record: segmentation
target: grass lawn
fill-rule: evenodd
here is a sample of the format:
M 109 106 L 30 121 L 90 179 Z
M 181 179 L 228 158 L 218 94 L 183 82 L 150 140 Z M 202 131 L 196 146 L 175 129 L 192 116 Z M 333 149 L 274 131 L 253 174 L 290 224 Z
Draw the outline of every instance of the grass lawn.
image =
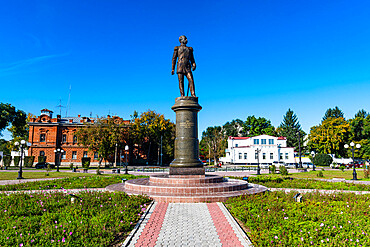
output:
M 298 178 L 325 179 L 340 178 L 344 178 L 348 180 L 352 179 L 353 175 L 353 170 L 351 169 L 346 169 L 342 172 L 341 170 L 325 170 L 323 171 L 319 168 L 317 168 L 316 171 L 303 172 L 299 173 L 289 173 L 288 177 Z M 370 179 L 365 179 L 364 177 L 364 173 L 362 168 L 358 168 L 360 169 L 356 169 L 357 177 L 360 180 L 365 180 L 369 181 Z M 281 175 L 277 174 L 265 174 L 272 176 L 281 177 Z M 323 177 L 318 177 L 317 175 L 321 170 L 323 174 Z
M 46 176 L 46 172 L 24 172 L 22 173 L 22 177 L 26 179 L 48 178 L 60 178 L 79 177 L 83 176 L 85 177 L 92 176 L 96 176 L 96 174 L 88 173 L 82 173 L 62 172 L 57 172 L 54 170 L 49 172 L 49 176 Z M 0 180 L 15 180 L 18 176 L 18 172 L 6 172 L 0 171 Z

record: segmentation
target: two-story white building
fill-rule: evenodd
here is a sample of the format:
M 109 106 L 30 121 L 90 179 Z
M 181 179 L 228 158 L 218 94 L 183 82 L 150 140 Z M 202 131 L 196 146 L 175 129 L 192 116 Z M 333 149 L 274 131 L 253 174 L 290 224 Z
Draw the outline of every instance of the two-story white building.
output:
M 283 163 L 287 164 L 291 163 L 295 163 L 294 152 L 294 147 L 287 147 L 286 137 L 277 137 L 266 135 L 261 135 L 253 137 L 228 137 L 228 149 L 226 149 L 226 157 L 221 157 L 220 162 L 227 164 L 242 164 L 246 165 L 255 164 L 272 164 L 277 163 L 281 164 Z

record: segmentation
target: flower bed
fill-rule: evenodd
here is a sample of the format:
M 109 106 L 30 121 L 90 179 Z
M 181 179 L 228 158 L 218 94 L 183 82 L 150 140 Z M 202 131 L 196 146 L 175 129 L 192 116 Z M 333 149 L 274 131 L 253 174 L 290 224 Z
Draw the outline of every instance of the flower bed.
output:
M 60 189 L 68 189 L 91 188 L 104 188 L 111 184 L 121 183 L 123 178 L 128 180 L 133 179 L 145 177 L 146 176 L 123 175 L 118 176 L 101 176 L 81 177 L 77 177 L 61 179 L 49 180 L 40 181 L 24 183 L 21 183 L 13 185 L 8 185 L 0 186 L 0 191 L 6 191 L 27 190 L 37 190 Z
M 285 188 L 308 189 L 312 189 L 335 190 L 341 190 L 362 191 L 370 191 L 370 185 L 349 183 L 343 182 L 332 182 L 322 181 L 310 179 L 304 179 L 288 178 L 284 179 L 279 177 L 259 176 L 261 177 L 249 177 L 248 182 L 260 184 L 269 188 Z M 233 178 L 243 179 L 239 177 L 235 177 Z
M 226 205 L 234 217 L 236 217 L 245 227 L 252 241 L 255 246 L 370 246 L 370 222 L 369 218 L 370 206 L 370 197 L 366 195 L 355 195 L 351 193 L 341 193 L 333 195 L 324 195 L 317 193 L 308 193 L 303 195 L 303 203 L 298 203 L 293 200 L 294 193 L 285 194 L 284 192 L 271 192 L 269 193 L 244 196 L 231 199 L 226 202 Z
M 122 239 L 131 231 L 142 214 L 150 202 L 149 197 L 139 196 L 129 196 L 123 193 L 93 192 L 86 192 L 77 194 L 81 198 L 71 204 L 71 198 L 68 194 L 62 193 L 12 194 L 8 195 L 0 193 L 0 246 L 107 246 L 118 239 Z

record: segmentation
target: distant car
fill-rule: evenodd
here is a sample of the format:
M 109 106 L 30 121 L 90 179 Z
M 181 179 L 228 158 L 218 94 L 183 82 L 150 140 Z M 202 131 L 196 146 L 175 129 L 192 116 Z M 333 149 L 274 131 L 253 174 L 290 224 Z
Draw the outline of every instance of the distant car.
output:
M 35 166 L 36 169 L 45 169 L 49 166 L 47 165 L 50 165 L 50 168 L 54 169 L 55 167 L 55 165 L 54 164 L 46 163 L 42 162 L 44 163 L 37 163 Z

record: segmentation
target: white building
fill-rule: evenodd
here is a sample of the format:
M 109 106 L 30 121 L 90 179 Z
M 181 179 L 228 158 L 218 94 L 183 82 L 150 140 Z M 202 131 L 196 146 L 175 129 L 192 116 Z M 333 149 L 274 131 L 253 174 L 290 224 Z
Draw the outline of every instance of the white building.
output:
M 287 164 L 291 163 L 295 163 L 294 152 L 294 147 L 287 147 L 286 141 L 286 137 L 277 137 L 266 135 L 260 135 L 253 137 L 228 137 L 228 149 L 226 149 L 226 157 L 221 157 L 220 161 L 225 164 L 245 164 L 258 164 L 256 163 L 264 164 L 283 163 Z

